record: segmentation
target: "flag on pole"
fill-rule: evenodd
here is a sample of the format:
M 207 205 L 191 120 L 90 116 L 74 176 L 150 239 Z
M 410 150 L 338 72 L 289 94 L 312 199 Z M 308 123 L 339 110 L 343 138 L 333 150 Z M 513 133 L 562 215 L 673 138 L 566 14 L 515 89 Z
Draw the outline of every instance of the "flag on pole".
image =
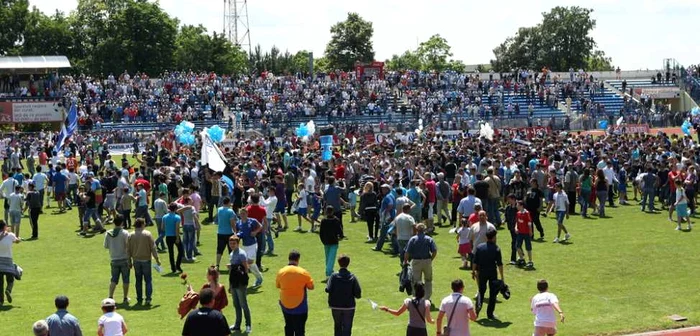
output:
M 207 127 L 201 133 L 202 141 L 201 156 L 200 160 L 202 166 L 207 165 L 211 169 L 216 172 L 223 172 L 226 166 L 226 159 L 221 151 L 218 147 L 209 136 L 207 132 Z
M 54 147 L 54 152 L 58 153 L 66 140 L 73 135 L 77 128 L 78 123 L 77 110 L 77 105 L 74 103 L 72 103 L 68 113 L 67 117 L 62 125 L 61 130 L 58 136 L 58 140 Z

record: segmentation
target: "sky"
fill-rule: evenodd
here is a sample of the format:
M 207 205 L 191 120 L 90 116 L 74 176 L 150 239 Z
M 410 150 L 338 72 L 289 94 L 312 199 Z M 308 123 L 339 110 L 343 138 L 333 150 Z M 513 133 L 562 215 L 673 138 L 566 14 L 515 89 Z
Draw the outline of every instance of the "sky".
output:
M 382 61 L 407 50 L 414 50 L 420 42 L 435 34 L 441 34 L 452 47 L 453 58 L 468 64 L 488 63 L 493 57 L 492 50 L 523 26 L 533 26 L 541 21 L 541 14 L 556 6 L 581 6 L 595 9 L 592 16 L 598 23 L 592 35 L 602 50 L 623 70 L 657 69 L 662 67 L 664 59 L 671 58 L 684 65 L 700 63 L 700 44 L 694 41 L 696 27 L 692 24 L 700 15 L 700 0 L 487 0 L 483 1 L 463 0 L 401 1 L 397 0 L 251 0 L 248 4 L 249 27 L 252 45 L 260 44 L 265 51 L 275 45 L 282 50 L 288 50 L 293 53 L 299 50 L 311 50 L 316 58 L 321 56 L 330 37 L 330 26 L 346 18 L 348 12 L 358 12 L 364 19 L 372 22 L 374 30 L 373 44 L 377 60 Z M 210 32 L 223 30 L 223 0 L 160 0 L 161 7 L 172 16 L 177 17 L 182 24 L 204 25 Z M 58 9 L 67 13 L 76 8 L 77 0 L 29 0 L 30 4 L 49 14 Z

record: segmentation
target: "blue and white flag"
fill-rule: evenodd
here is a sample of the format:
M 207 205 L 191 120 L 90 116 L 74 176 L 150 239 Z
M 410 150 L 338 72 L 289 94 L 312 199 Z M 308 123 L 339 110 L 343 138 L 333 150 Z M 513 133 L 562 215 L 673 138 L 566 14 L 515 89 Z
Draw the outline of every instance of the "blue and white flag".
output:
M 78 122 L 77 111 L 77 105 L 74 103 L 72 103 L 67 117 L 62 125 L 61 130 L 58 136 L 58 140 L 54 147 L 54 152 L 58 153 L 66 140 L 67 139 L 72 136 L 77 129 Z

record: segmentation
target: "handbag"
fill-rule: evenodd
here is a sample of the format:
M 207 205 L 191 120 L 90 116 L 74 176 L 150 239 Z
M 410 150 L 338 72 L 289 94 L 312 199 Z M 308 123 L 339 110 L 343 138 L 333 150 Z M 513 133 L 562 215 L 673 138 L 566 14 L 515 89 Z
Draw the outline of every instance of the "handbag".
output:
M 443 330 L 442 335 L 445 336 L 450 336 L 450 325 L 452 320 L 454 316 L 454 313 L 458 304 L 460 299 L 461 299 L 462 295 L 460 294 L 458 298 L 455 300 L 451 314 L 447 325 L 443 327 Z
M 21 280 L 23 274 L 23 270 L 19 265 L 15 264 L 14 265 L 15 271 L 14 278 L 17 280 Z

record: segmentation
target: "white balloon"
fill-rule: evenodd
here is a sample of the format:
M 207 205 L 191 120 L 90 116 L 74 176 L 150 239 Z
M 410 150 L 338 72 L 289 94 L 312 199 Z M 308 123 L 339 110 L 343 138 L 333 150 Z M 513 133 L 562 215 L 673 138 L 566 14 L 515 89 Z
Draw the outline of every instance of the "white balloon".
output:
M 422 125 L 423 124 L 423 120 L 421 117 L 419 120 L 419 125 Z

